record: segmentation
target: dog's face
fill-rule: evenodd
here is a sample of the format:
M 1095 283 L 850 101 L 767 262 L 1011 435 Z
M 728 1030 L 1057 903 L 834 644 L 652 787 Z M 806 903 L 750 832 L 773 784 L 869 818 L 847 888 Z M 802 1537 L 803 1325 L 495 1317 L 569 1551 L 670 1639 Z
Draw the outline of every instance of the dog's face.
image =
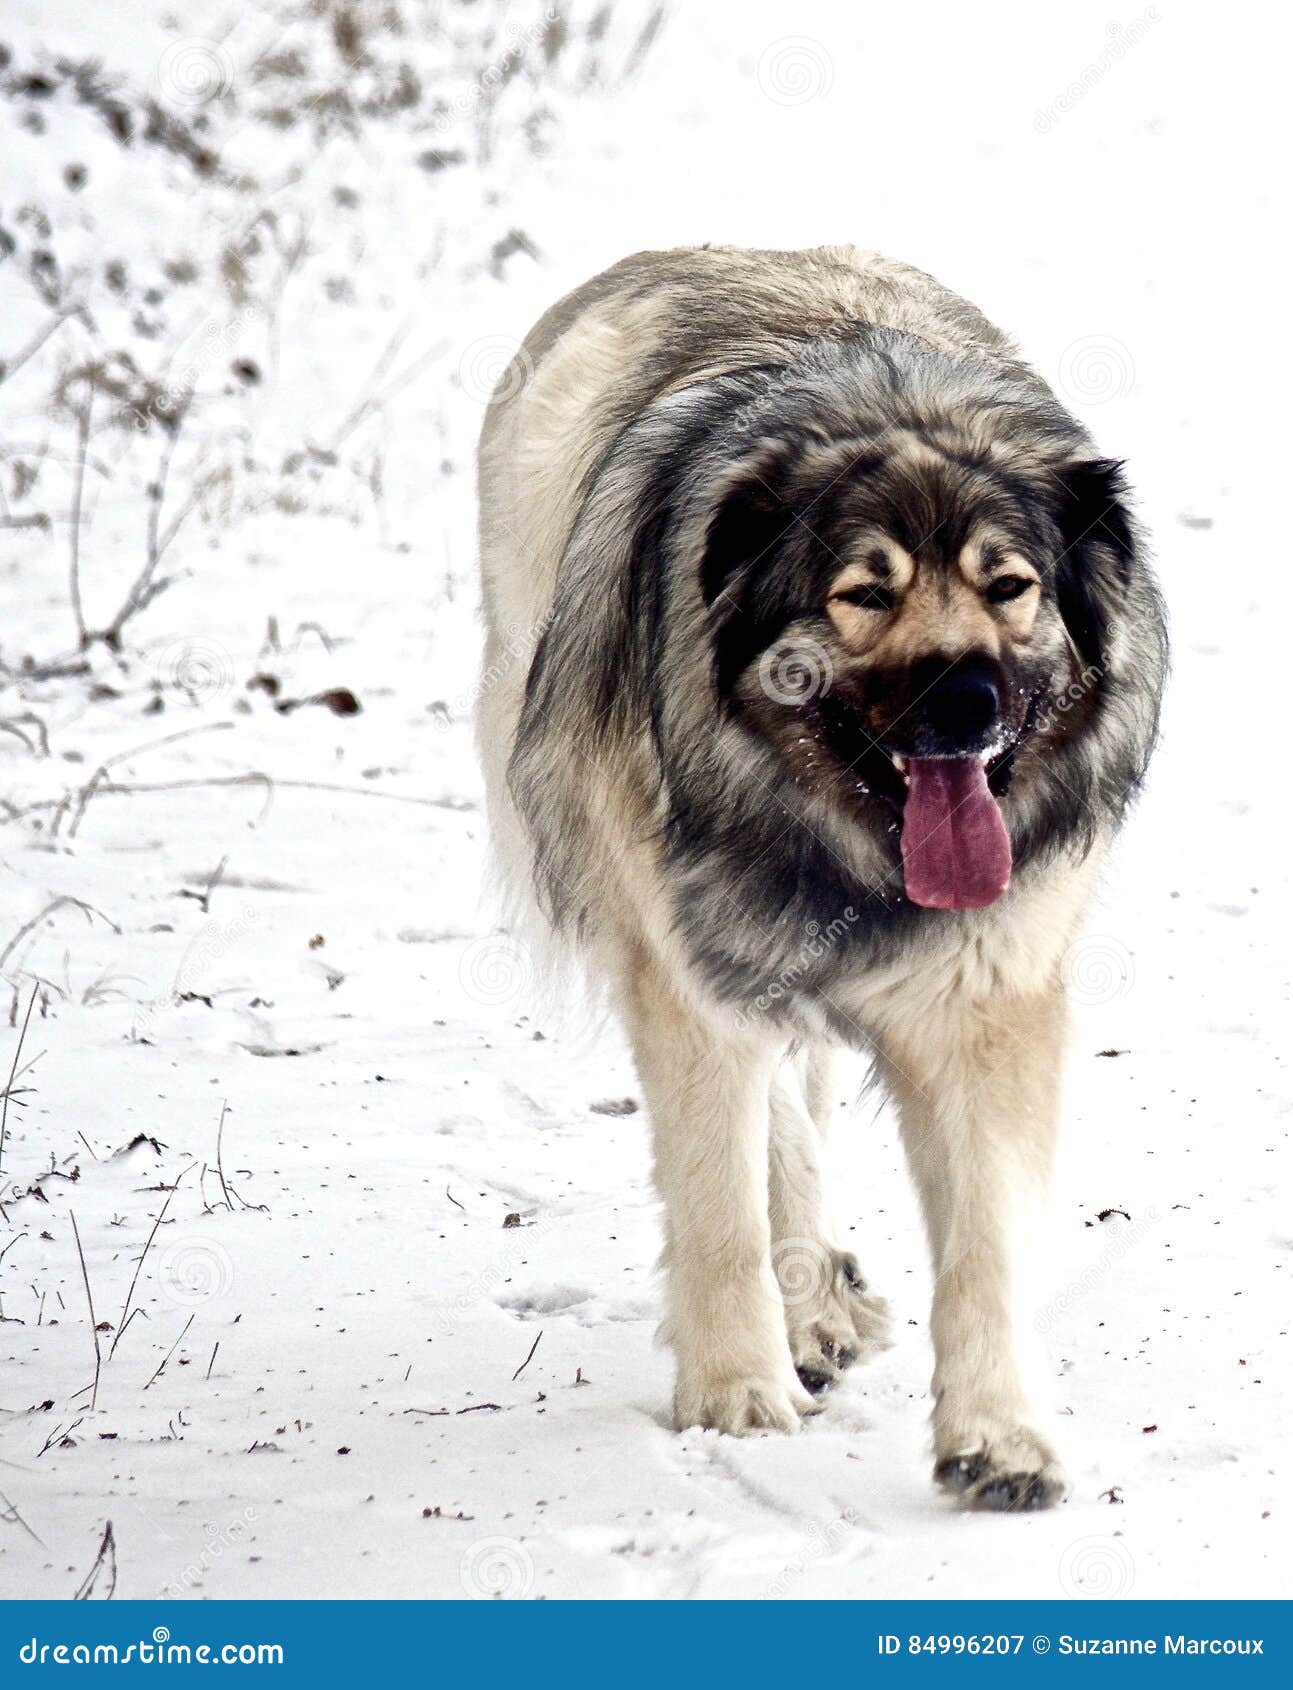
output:
M 1133 547 L 1115 467 L 1104 463 L 1045 464 L 1036 453 L 969 455 L 914 439 L 888 440 L 872 452 L 852 442 L 767 458 L 735 487 L 711 529 L 704 584 L 713 620 L 718 690 L 737 718 L 775 750 L 797 784 L 875 824 L 901 814 L 906 891 L 912 901 L 942 908 L 980 907 L 1002 895 L 1012 865 L 1005 794 L 1046 778 L 1046 756 L 1059 740 L 1083 732 L 1095 703 L 1104 640 Z

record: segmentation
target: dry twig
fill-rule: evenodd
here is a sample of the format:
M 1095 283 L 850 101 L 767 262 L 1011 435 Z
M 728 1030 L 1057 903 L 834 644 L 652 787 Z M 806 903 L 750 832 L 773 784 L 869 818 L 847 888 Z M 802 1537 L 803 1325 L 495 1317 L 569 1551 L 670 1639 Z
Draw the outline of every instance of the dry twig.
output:
M 89 442 L 94 386 L 91 380 L 78 424 L 76 464 L 70 524 L 69 590 L 79 648 L 84 651 L 92 642 L 84 618 L 80 584 L 80 544 L 85 473 Z
M 94 1346 L 95 1364 L 90 1407 L 92 1412 L 96 1407 L 102 1362 L 101 1348 L 97 1320 L 94 1308 L 87 1266 L 74 1211 L 69 1208 L 69 1215 L 78 1252 L 86 1295 Z
M 193 1323 L 195 1315 L 191 1314 L 179 1336 L 157 1369 L 143 1389 L 147 1390 L 157 1380 L 183 1340 Z
M 3 1511 L 0 1511 L 0 1521 L 18 1525 L 35 1542 L 42 1548 L 46 1547 L 43 1542 L 22 1517 L 17 1508 L 4 1493 L 0 1492 L 0 1505 L 3 1505 Z
M 106 1573 L 107 1587 L 103 1594 L 103 1599 L 110 1599 L 115 1591 L 117 1580 L 116 1546 L 111 1520 L 106 1523 L 105 1530 L 95 1560 L 81 1585 L 75 1593 L 74 1600 L 86 1600 L 92 1596 L 101 1573 Z
M 512 1383 L 518 1379 L 533 1358 L 543 1335 L 543 1330 L 541 1329 L 535 1339 L 525 1359 L 512 1376 Z
M 130 1305 L 143 1265 L 156 1235 L 164 1219 L 183 1173 L 182 1172 L 170 1190 L 153 1225 L 137 1263 L 131 1280 L 118 1324 L 118 1328 L 109 1351 L 109 1360 L 111 1360 L 131 1318 Z
M 23 1045 L 39 990 L 38 984 L 33 990 L 19 1036 L 9 1075 L 0 1105 L 0 1169 L 3 1165 L 3 1157 L 7 1134 L 7 1123 L 10 1098 L 17 1071 Z M 0 967 L 4 959 L 0 958 Z
M 96 915 L 118 935 L 121 931 L 104 913 L 81 899 L 71 895 L 59 895 L 21 927 L 0 953 L 0 973 L 2 973 L 8 960 L 24 939 L 30 935 L 41 922 L 62 907 L 73 907 L 80 909 L 91 923 Z

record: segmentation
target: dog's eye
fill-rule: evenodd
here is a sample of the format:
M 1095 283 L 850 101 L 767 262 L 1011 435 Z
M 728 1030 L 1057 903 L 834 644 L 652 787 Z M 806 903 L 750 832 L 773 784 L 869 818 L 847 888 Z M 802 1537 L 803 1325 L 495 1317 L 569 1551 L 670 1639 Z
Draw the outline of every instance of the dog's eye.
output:
M 887 611 L 893 608 L 895 601 L 895 596 L 893 592 L 883 587 L 871 584 L 862 584 L 834 594 L 833 598 L 838 601 L 852 604 L 860 608 L 878 611 Z
M 1016 575 L 1005 575 L 996 578 L 986 587 L 986 597 L 990 603 L 1004 603 L 1018 598 L 1037 583 L 1029 578 Z

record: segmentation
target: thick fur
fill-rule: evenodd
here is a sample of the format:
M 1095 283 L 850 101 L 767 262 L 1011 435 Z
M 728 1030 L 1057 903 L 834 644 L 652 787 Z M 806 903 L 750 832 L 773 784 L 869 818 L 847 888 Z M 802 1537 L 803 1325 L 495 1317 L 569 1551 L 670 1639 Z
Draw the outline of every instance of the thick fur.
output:
M 678 1421 L 731 1432 L 794 1426 L 844 1364 L 883 1340 L 883 1314 L 825 1216 L 817 1152 L 830 1107 L 829 1048 L 865 1049 L 897 1104 L 933 1251 L 936 1476 L 983 1507 L 1043 1506 L 1062 1493 L 1062 1474 L 1025 1397 L 1016 1352 L 1016 1238 L 1044 1193 L 1053 1148 L 1065 1023 L 1060 960 L 1076 933 L 1101 852 L 1142 776 L 1154 737 L 1165 659 L 1162 612 L 1126 502 L 1121 475 L 979 312 L 916 269 L 842 247 L 800 253 L 705 249 L 633 256 L 558 303 L 533 330 L 491 402 L 480 451 L 481 542 L 487 641 L 478 723 L 495 847 L 518 906 L 608 988 L 630 1035 L 652 1118 L 666 1245 Z M 990 664 L 1005 701 L 990 769 L 1013 845 L 1014 880 L 999 904 L 964 913 L 916 908 L 902 891 L 892 753 L 927 753 L 926 695 L 945 673 L 965 665 Z M 1014 605 L 991 602 L 986 578 L 1004 553 L 1023 559 L 1031 589 Z M 898 597 L 902 615 L 870 612 Z

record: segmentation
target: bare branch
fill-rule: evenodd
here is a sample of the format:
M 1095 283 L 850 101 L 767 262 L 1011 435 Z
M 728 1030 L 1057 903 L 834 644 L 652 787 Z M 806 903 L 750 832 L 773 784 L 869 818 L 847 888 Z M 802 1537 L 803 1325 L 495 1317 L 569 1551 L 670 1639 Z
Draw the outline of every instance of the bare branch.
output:
M 129 620 L 147 608 L 171 583 L 156 580 L 156 572 L 165 553 L 183 521 L 195 505 L 199 496 L 197 490 L 191 495 L 164 533 L 160 529 L 161 515 L 171 463 L 191 399 L 176 410 L 163 450 L 157 477 L 149 491 L 145 564 L 129 590 L 120 608 L 100 637 L 112 651 L 120 650 L 122 631 Z
M 94 1347 L 95 1364 L 90 1407 L 92 1411 L 96 1408 L 102 1361 L 100 1340 L 85 1257 L 74 1212 L 69 1208 L 69 1214 L 77 1247 L 86 1295 Z
M 77 452 L 71 518 L 69 575 L 69 588 L 79 647 L 83 650 L 91 643 L 84 618 L 80 585 L 80 544 L 85 473 L 90 434 L 94 384 L 91 379 L 78 425 Z
M 89 803 L 111 768 L 152 751 L 198 735 L 232 729 L 232 722 L 216 722 L 190 727 L 106 759 L 94 772 L 88 781 L 80 790 L 76 811 L 68 831 L 69 839 L 76 835 Z M 57 835 L 60 818 L 56 818 L 52 831 Z
M 101 1573 L 106 1571 L 107 1587 L 103 1594 L 103 1599 L 110 1599 L 115 1591 L 117 1580 L 116 1548 L 112 1522 L 106 1522 L 105 1530 L 95 1560 L 81 1585 L 75 1593 L 74 1600 L 86 1600 L 92 1596 Z
M 78 304 L 58 311 L 50 323 L 41 331 L 18 353 L 9 361 L 0 363 L 0 385 L 12 378 L 41 348 L 52 335 L 71 317 L 84 317 L 84 308 Z
M 188 1332 L 195 1318 L 195 1314 L 190 1314 L 189 1318 L 179 1336 L 144 1388 L 147 1391 L 161 1374 Z
M 131 1301 L 144 1263 L 158 1230 L 164 1219 L 179 1183 L 178 1178 L 167 1196 L 149 1234 L 137 1263 L 131 1280 L 118 1324 L 118 1328 L 109 1351 L 109 1360 L 111 1360 L 129 1322 Z
M 2 973 L 8 960 L 24 939 L 47 917 L 63 907 L 74 907 L 80 909 L 91 923 L 96 915 L 118 935 L 121 930 L 103 912 L 81 899 L 71 895 L 60 895 L 54 899 L 32 918 L 22 926 L 0 953 L 0 973 Z
M 4 1494 L 0 1491 L 0 1502 L 3 1506 L 3 1511 L 0 1511 L 0 1521 L 18 1525 L 35 1542 L 43 1549 L 47 1546 L 43 1542 L 22 1517 L 17 1508 Z
M 19 1036 L 17 1046 L 0 1106 L 0 1167 L 3 1167 L 3 1157 L 7 1134 L 7 1122 L 10 1098 L 20 1059 L 23 1045 L 39 990 L 38 984 L 33 990 Z

